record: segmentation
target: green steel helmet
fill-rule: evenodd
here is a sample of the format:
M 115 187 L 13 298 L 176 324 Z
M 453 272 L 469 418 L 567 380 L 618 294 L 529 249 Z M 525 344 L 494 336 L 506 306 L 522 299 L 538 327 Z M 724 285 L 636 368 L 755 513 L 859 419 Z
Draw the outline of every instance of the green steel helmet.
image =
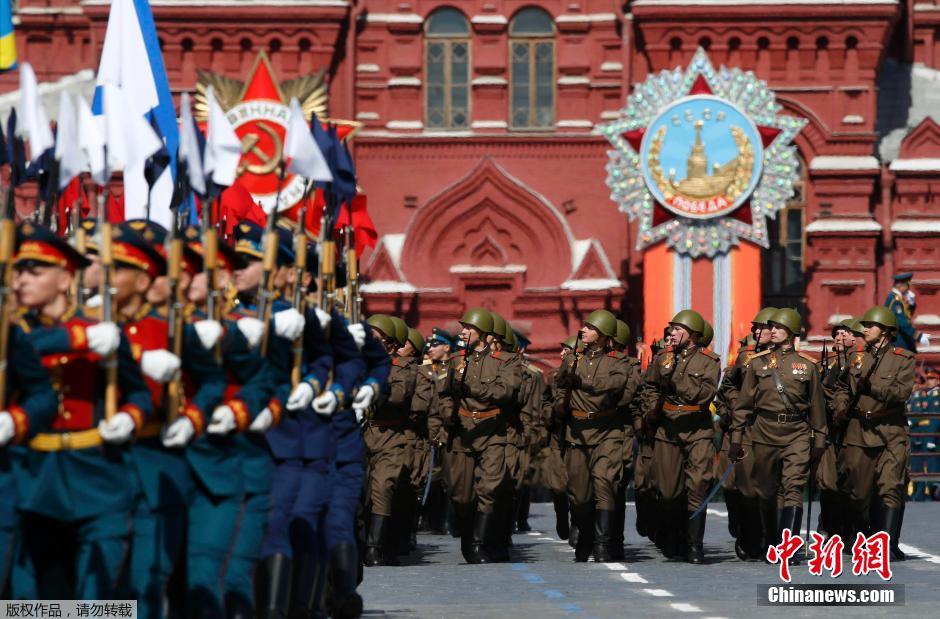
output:
M 798 312 L 790 308 L 783 308 L 777 310 L 768 320 L 769 323 L 774 323 L 783 326 L 789 331 L 791 335 L 800 335 L 802 328 L 802 321 Z
M 699 345 L 703 347 L 708 347 L 711 343 L 714 337 L 714 330 L 712 326 L 708 321 L 704 321 L 704 328 L 701 336 L 699 340 Z
M 677 313 L 670 322 L 671 325 L 681 325 L 691 332 L 699 335 L 703 335 L 705 322 L 702 316 L 697 312 L 690 309 L 686 309 Z
M 576 345 L 577 341 L 577 337 L 578 336 L 574 335 L 567 338 L 559 344 L 563 347 L 568 348 L 573 350 Z
M 629 345 L 630 335 L 631 335 L 629 327 L 624 321 L 617 319 L 617 332 L 613 339 L 618 344 L 625 347 Z
M 416 329 L 409 327 L 408 332 L 407 341 L 410 341 L 415 350 L 417 355 L 421 355 L 425 344 L 425 340 L 422 334 Z
M 771 318 L 778 310 L 778 308 L 772 307 L 765 307 L 758 312 L 755 316 L 751 322 L 756 325 L 766 325 Z
M 517 339 L 514 333 L 510 327 L 508 333 L 504 338 L 504 348 L 509 352 L 517 352 Z
M 504 328 L 502 334 L 502 338 L 504 342 L 516 342 L 516 337 L 512 326 L 508 321 L 504 320 Z
M 374 328 L 383 334 L 387 338 L 395 340 L 395 324 L 389 316 L 382 314 L 376 314 L 369 317 L 366 322 L 369 326 Z
M 399 346 L 403 346 L 408 340 L 408 326 L 403 319 L 393 316 L 389 316 L 390 320 L 394 323 L 395 331 L 394 339 L 398 342 Z
M 615 337 L 618 329 L 616 317 L 609 311 L 602 309 L 598 309 L 591 313 L 584 322 L 589 326 L 595 328 L 598 332 L 607 337 Z
M 864 325 L 864 323 L 873 323 L 878 325 L 885 329 L 896 330 L 898 326 L 895 314 L 889 308 L 882 306 L 875 306 L 866 311 L 859 321 Z
M 504 318 L 495 312 L 490 312 L 493 319 L 493 325 L 491 333 L 506 342 L 505 333 L 508 324 Z
M 843 329 L 851 332 L 857 336 L 861 336 L 863 333 L 863 327 L 857 318 L 847 318 L 840 321 L 840 322 L 833 326 L 832 331 L 832 336 L 835 337 L 836 332 L 841 329 Z
M 492 314 L 484 308 L 474 308 L 467 311 L 460 320 L 460 324 L 474 327 L 480 331 L 484 335 L 492 332 L 494 324 L 494 320 Z

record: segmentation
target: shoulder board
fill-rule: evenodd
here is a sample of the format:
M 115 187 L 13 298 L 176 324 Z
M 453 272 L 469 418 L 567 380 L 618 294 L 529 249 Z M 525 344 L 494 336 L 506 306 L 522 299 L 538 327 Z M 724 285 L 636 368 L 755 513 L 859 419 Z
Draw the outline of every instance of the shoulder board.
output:
M 491 358 L 496 359 L 502 361 L 507 361 L 511 356 L 503 351 L 494 351 L 490 356 Z
M 466 352 L 466 350 L 461 350 L 459 351 L 453 352 L 449 358 L 450 360 L 459 359 L 465 356 Z
M 796 354 L 801 357 L 810 361 L 815 364 L 819 361 L 812 356 L 807 353 L 800 351 Z
M 744 347 L 739 351 L 739 355 L 742 352 L 752 352 L 756 350 L 756 347 L 752 345 L 749 345 Z
M 720 358 L 717 354 L 712 351 L 707 349 L 703 349 L 699 348 L 698 350 L 704 355 L 714 360 L 720 360 Z
M 625 358 L 626 354 L 625 356 L 622 352 L 616 351 L 612 351 L 608 353 L 609 357 L 620 360 Z
M 390 363 L 394 366 L 398 366 L 403 365 L 401 362 L 401 357 L 395 356 L 392 357 L 392 363 Z
M 769 354 L 771 352 L 770 348 L 762 351 L 754 353 L 750 358 L 751 360 L 755 358 L 761 357 L 761 356 Z
M 541 375 L 545 373 L 539 368 L 531 364 L 525 362 L 524 366 L 528 371 L 532 373 L 537 375 Z
M 908 357 L 914 357 L 914 353 L 906 349 L 899 347 L 895 347 L 893 350 L 894 354 L 901 356 Z
M 421 364 L 423 366 L 427 366 L 432 364 L 433 362 L 429 359 L 424 359 Z

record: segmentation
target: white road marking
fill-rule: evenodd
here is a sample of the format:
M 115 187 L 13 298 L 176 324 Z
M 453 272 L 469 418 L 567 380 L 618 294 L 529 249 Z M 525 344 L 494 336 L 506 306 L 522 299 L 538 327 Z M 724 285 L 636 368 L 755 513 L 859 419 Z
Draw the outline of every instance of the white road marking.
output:
M 634 583 L 644 584 L 648 584 L 648 581 L 640 575 L 635 573 L 625 572 L 621 572 L 620 576 L 624 581 Z M 649 592 L 653 590 L 645 590 Z
M 530 536 L 538 537 L 542 535 L 542 533 L 541 532 L 533 531 L 532 532 L 528 532 L 527 535 Z
M 620 563 L 607 563 L 604 564 L 606 568 L 612 571 L 624 571 L 628 568 Z
M 538 537 L 539 540 L 548 541 L 555 541 L 555 538 L 547 537 L 548 536 Z
M 899 546 L 902 551 L 906 554 L 935 564 L 940 564 L 940 556 L 930 554 L 908 544 L 900 543 Z
M 706 511 L 709 514 L 719 517 L 728 517 L 728 512 L 720 510 L 711 508 L 707 508 Z
M 646 593 L 655 597 L 671 597 L 674 595 L 667 590 L 661 589 L 643 589 L 642 591 Z
M 685 603 L 671 603 L 670 607 L 678 611 L 683 612 L 697 613 L 704 612 L 699 608 L 691 604 Z

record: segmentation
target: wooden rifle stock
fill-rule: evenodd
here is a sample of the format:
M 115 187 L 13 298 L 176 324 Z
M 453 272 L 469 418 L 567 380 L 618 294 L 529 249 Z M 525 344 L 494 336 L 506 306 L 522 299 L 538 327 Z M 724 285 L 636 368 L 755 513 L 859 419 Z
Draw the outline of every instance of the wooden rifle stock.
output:
M 170 284 L 171 294 L 168 318 L 168 346 L 173 354 L 180 358 L 182 357 L 183 332 L 184 324 L 183 308 L 184 302 L 182 286 L 180 284 L 183 256 L 183 239 L 177 238 L 174 231 L 170 245 L 168 268 L 168 277 Z M 178 419 L 183 407 L 183 387 L 180 373 L 167 384 L 164 400 L 167 425 L 171 424 Z
M 9 355 L 9 337 L 11 318 L 10 308 L 12 297 L 12 264 L 15 246 L 15 224 L 12 218 L 4 217 L 0 223 L 0 265 L 2 281 L 0 281 L 0 410 L 6 410 L 8 393 L 7 392 L 7 383 Z M 13 192 L 12 185 L 9 191 Z
M 304 201 L 299 213 L 298 224 L 294 239 L 295 245 L 295 278 L 292 303 L 293 307 L 299 312 L 305 315 L 305 294 L 304 277 L 307 267 L 307 241 L 305 226 L 308 198 L 305 191 Z M 291 383 L 293 388 L 300 384 L 303 358 L 303 332 L 292 342 Z

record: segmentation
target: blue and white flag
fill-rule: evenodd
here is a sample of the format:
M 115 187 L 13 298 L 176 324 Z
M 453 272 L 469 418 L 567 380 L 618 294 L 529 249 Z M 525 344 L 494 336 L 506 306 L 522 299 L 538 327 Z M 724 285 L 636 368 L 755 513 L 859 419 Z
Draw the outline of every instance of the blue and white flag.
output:
M 94 107 L 95 114 L 102 114 L 101 85 L 108 84 L 119 86 L 126 96 L 130 113 L 145 118 L 153 117 L 165 142 L 166 150 L 171 160 L 150 190 L 150 218 L 169 229 L 172 216 L 170 209 L 174 186 L 175 162 L 179 138 L 176 115 L 152 14 L 148 0 L 112 0 L 108 23 L 97 77 Z M 146 217 L 148 186 L 142 165 L 124 171 L 125 193 L 124 197 L 125 215 L 128 219 Z

